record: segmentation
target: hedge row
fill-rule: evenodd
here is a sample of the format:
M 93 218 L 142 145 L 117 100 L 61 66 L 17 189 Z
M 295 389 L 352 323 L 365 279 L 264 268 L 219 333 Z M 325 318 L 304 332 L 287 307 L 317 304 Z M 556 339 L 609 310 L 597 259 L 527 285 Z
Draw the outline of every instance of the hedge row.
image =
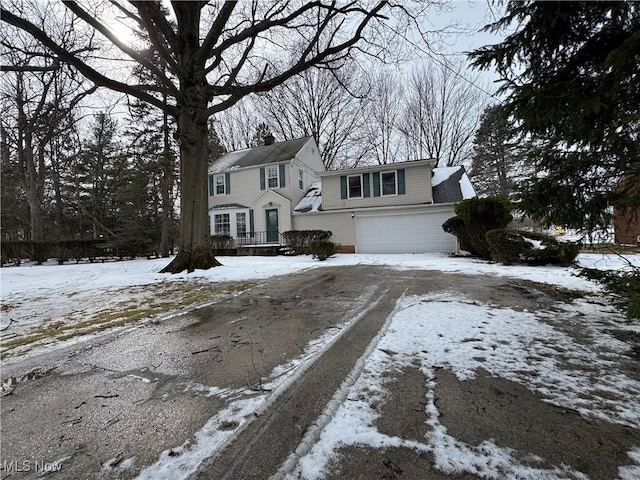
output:
M 283 233 L 282 235 L 287 245 L 293 253 L 294 255 L 311 254 L 312 250 L 311 246 L 313 241 L 329 241 L 332 235 L 332 231 L 320 230 L 292 230 Z
M 549 264 L 567 266 L 572 265 L 580 250 L 580 243 L 560 242 L 548 235 L 507 229 L 495 229 L 486 233 L 486 240 L 489 246 L 492 259 L 507 265 L 514 264 L 524 264 L 536 266 Z
M 93 262 L 110 258 L 129 258 L 159 256 L 151 241 L 133 240 L 117 242 L 104 239 L 89 239 L 87 240 L 48 241 L 39 242 L 21 241 L 2 241 L 0 245 L 1 251 L 1 265 L 19 265 L 23 259 L 29 259 L 40 264 L 54 257 L 60 265 L 72 260 L 78 263 L 84 259 Z

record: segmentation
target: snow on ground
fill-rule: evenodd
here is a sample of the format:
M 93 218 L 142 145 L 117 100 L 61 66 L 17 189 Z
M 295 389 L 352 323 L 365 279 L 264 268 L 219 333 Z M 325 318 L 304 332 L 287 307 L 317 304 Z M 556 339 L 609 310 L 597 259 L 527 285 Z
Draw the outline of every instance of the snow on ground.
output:
M 586 416 L 637 427 L 640 423 L 640 382 L 608 368 L 616 362 L 617 353 L 599 354 L 554 327 L 559 314 L 511 310 L 468 301 L 462 294 L 447 294 L 401 298 L 381 331 L 329 406 L 305 445 L 281 468 L 281 477 L 310 479 L 321 478 L 341 446 L 357 444 L 379 447 L 403 445 L 433 454 L 438 468 L 448 472 L 467 472 L 489 478 L 585 478 L 564 466 L 543 470 L 519 463 L 512 451 L 487 440 L 478 446 L 470 446 L 449 435 L 439 420 L 433 396 L 433 380 L 429 380 L 425 411 L 431 431 L 420 443 L 383 435 L 374 427 L 377 414 L 370 405 L 385 397 L 385 376 L 418 361 L 426 378 L 433 378 L 435 367 L 447 367 L 461 379 L 472 378 L 479 366 L 496 376 L 519 382 L 554 404 L 574 408 Z M 2 326 L 33 325 L 95 303 L 110 301 L 109 291 L 123 295 L 142 286 L 165 282 L 217 282 L 257 280 L 311 268 L 352 264 L 383 265 L 399 269 L 431 269 L 475 275 L 508 276 L 596 293 L 600 291 L 600 286 L 576 275 L 577 268 L 504 266 L 469 258 L 422 255 L 339 255 L 322 263 L 307 257 L 222 257 L 223 267 L 181 275 L 167 275 L 158 273 L 168 260 L 140 260 L 99 264 L 24 266 L 1 269 Z M 300 375 L 309 359 L 325 350 L 344 330 L 329 333 L 313 344 L 293 363 L 276 368 L 269 379 L 273 393 L 260 395 L 244 391 L 222 392 L 215 386 L 192 386 L 229 399 L 228 405 L 195 434 L 192 444 L 175 447 L 184 453 L 177 456 L 164 452 L 156 462 L 141 472 L 140 478 L 172 477 L 185 479 L 207 457 L 246 426 L 256 411 L 262 411 Z M 614 324 L 621 329 L 638 329 L 610 308 L 579 300 L 563 306 L 566 322 L 578 317 L 585 336 L 610 352 L 624 351 L 627 346 L 604 332 Z M 627 268 L 628 262 L 640 266 L 640 254 L 624 258 L 614 255 L 582 254 L 577 258 L 580 266 L 606 270 Z M 619 469 L 619 479 L 640 478 L 640 446 L 628 453 L 628 465 Z M 567 364 L 598 366 L 590 376 L 568 369 Z M 238 423 L 235 430 L 217 428 L 222 419 Z M 569 362 L 553 361 L 560 348 Z M 135 463 L 129 458 L 117 468 Z M 616 392 L 616 395 L 598 395 L 598 392 Z

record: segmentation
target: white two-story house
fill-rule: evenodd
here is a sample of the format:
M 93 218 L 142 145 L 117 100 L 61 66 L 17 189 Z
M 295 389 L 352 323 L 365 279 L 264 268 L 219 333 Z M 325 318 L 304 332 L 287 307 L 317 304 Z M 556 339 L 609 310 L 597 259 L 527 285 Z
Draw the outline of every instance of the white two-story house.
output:
M 317 173 L 325 170 L 317 145 L 312 136 L 288 141 L 276 142 L 270 136 L 265 138 L 265 145 L 253 148 L 231 152 L 216 160 L 209 169 L 209 207 L 210 231 L 212 235 L 228 235 L 234 238 L 237 245 L 257 245 L 267 243 L 280 243 L 279 233 L 293 229 L 292 220 L 293 209 L 305 195 L 310 185 L 319 179 Z
M 442 223 L 455 215 L 454 206 L 456 202 L 476 196 L 463 167 L 434 168 L 435 160 L 420 160 L 331 171 L 325 171 L 316 143 L 310 136 L 302 139 L 280 142 L 227 154 L 215 162 L 209 171 L 211 234 L 232 235 L 237 246 L 281 243 L 280 233 L 290 230 L 330 230 L 342 253 L 382 253 L 456 252 L 459 248 L 457 238 L 442 229 Z

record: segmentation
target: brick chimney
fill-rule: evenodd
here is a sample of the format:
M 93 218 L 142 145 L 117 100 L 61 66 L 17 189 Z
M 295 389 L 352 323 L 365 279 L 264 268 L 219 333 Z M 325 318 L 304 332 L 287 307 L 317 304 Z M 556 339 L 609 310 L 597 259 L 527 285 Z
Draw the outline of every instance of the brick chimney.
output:
M 263 137 L 264 144 L 265 146 L 274 144 L 275 138 L 272 134 L 269 133 Z

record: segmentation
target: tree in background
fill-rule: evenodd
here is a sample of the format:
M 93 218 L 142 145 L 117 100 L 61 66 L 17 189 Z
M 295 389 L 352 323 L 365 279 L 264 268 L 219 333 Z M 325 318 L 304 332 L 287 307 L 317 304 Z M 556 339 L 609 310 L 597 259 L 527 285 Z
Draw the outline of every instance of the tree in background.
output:
M 362 155 L 356 151 L 362 146 L 358 140 L 364 117 L 360 102 L 361 77 L 357 75 L 354 67 L 346 65 L 337 70 L 314 69 L 306 71 L 268 92 L 267 91 L 250 99 L 254 109 L 269 123 L 277 139 L 284 140 L 312 136 L 317 142 L 324 165 L 327 170 L 338 167 L 353 166 Z
M 11 151 L 9 145 L 8 132 L 3 118 L 0 124 L 0 206 L 0 225 L 2 225 L 2 240 L 20 241 L 29 238 L 30 232 L 30 226 L 28 206 L 24 194 L 24 190 L 20 187 L 20 183 L 17 170 L 11 158 Z M 7 110 L 3 106 L 3 112 Z
M 94 84 L 130 95 L 153 105 L 176 119 L 181 161 L 181 211 L 180 248 L 177 257 L 163 270 L 169 272 L 209 268 L 218 264 L 208 245 L 207 184 L 207 130 L 209 117 L 230 107 L 251 93 L 270 90 L 314 66 L 333 68 L 350 59 L 354 53 L 367 52 L 375 56 L 384 56 L 395 43 L 399 30 L 420 24 L 418 17 L 411 18 L 412 5 L 394 6 L 383 0 L 369 5 L 354 1 L 339 5 L 333 2 L 223 2 L 187 1 L 170 3 L 175 26 L 157 2 L 121 2 L 114 0 L 108 3 L 97 2 L 90 8 L 73 1 L 63 3 L 76 23 L 98 33 L 84 47 L 98 48 L 97 40 L 103 37 L 130 60 L 142 66 L 156 80 L 149 84 L 131 82 L 108 62 L 85 61 L 51 35 L 58 18 L 48 18 L 42 23 L 34 23 L 24 4 L 2 4 L 1 13 L 2 21 L 33 36 L 62 62 L 71 63 Z M 159 69 L 138 47 L 115 33 L 105 20 L 108 8 L 113 8 L 125 21 L 144 32 L 166 69 Z M 393 29 L 382 29 L 387 21 L 393 22 Z M 294 50 L 294 59 L 282 54 Z M 417 11 L 423 14 L 427 10 L 418 4 Z
M 142 102 L 134 101 L 131 105 L 129 111 L 131 117 L 124 134 L 130 140 L 126 151 L 129 180 L 138 187 L 137 202 L 142 202 L 138 206 L 141 212 L 146 211 L 144 220 L 139 222 L 139 226 L 144 226 L 143 235 L 162 257 L 168 257 L 176 240 L 175 236 L 177 223 L 176 219 L 175 204 L 178 192 L 177 179 L 179 175 L 177 171 L 178 147 L 174 140 L 175 125 L 167 114 Z M 132 233 L 136 231 L 134 224 L 127 232 Z M 133 190 L 128 190 L 127 195 L 133 195 Z
M 251 147 L 261 146 L 265 145 L 265 138 L 273 136 L 270 126 L 264 122 L 259 122 L 254 128 L 254 129 L 251 141 Z
M 2 123 L 5 154 L 4 167 L 12 170 L 11 179 L 6 174 L 7 186 L 18 188 L 20 192 L 13 191 L 16 197 L 26 200 L 29 222 L 29 227 L 23 237 L 35 242 L 40 242 L 54 235 L 59 237 L 65 233 L 64 207 L 60 192 L 60 165 L 65 162 L 66 148 L 65 142 L 76 128 L 76 109 L 83 99 L 96 90 L 82 85 L 82 79 L 74 68 L 63 64 L 53 57 L 33 39 L 22 34 L 10 39 L 9 32 L 5 30 L 0 35 L 0 41 L 5 46 L 11 42 L 15 48 L 4 53 L 0 91 L 3 108 Z M 69 24 L 63 22 L 54 33 L 57 39 L 69 49 L 75 49 L 80 57 L 88 53 L 75 45 L 82 40 Z M 3 209 L 9 208 L 12 202 L 3 203 Z M 53 197 L 54 202 L 44 200 Z
M 83 143 L 81 154 L 77 159 L 73 173 L 75 180 L 76 196 L 76 205 L 81 220 L 78 230 L 81 238 L 106 238 L 115 239 L 117 235 L 118 207 L 117 190 L 126 181 L 127 173 L 127 160 L 120 138 L 117 122 L 104 112 L 96 115 Z
M 259 124 L 258 113 L 254 109 L 250 97 L 243 99 L 227 109 L 216 114 L 210 121 L 210 126 L 215 128 L 217 134 L 220 142 L 227 151 L 234 151 L 247 148 L 251 148 L 255 125 Z
M 409 158 L 430 158 L 436 160 L 436 167 L 441 167 L 459 165 L 470 159 L 471 145 L 474 133 L 479 124 L 481 111 L 486 102 L 485 97 L 486 93 L 477 87 L 478 77 L 468 79 L 463 62 L 453 62 L 444 58 L 437 63 L 432 61 L 422 65 L 413 71 L 405 88 L 406 106 L 399 127 L 406 143 Z
M 386 164 L 398 161 L 401 150 L 401 142 L 397 135 L 403 101 L 403 87 L 396 76 L 388 72 L 381 71 L 373 74 L 369 80 L 368 92 L 362 106 L 366 120 L 364 124 L 363 149 L 367 156 L 373 159 L 379 164 Z
M 519 148 L 516 129 L 500 105 L 493 105 L 486 108 L 481 118 L 481 123 L 474 136 L 471 168 L 469 174 L 475 189 L 479 196 L 501 196 L 507 198 L 512 198 L 519 178 L 524 175 L 523 149 Z
M 537 175 L 524 185 L 521 207 L 534 217 L 545 222 L 580 227 L 594 228 L 608 224 L 610 206 L 640 207 L 640 197 L 636 194 L 640 180 L 639 134 L 640 124 L 640 79 L 638 75 L 640 60 L 640 2 L 542 2 L 528 1 L 508 3 L 505 16 L 486 28 L 494 31 L 515 24 L 519 27 L 501 43 L 476 50 L 471 57 L 478 68 L 487 68 L 495 64 L 503 82 L 502 91 L 508 95 L 505 105 L 506 112 L 514 117 L 523 132 L 533 139 L 538 151 L 536 161 Z M 619 181 L 624 174 L 628 180 L 620 187 Z
M 209 119 L 208 139 L 209 159 L 208 165 L 210 165 L 217 159 L 224 155 L 227 151 L 223 144 L 217 131 L 214 119 Z

